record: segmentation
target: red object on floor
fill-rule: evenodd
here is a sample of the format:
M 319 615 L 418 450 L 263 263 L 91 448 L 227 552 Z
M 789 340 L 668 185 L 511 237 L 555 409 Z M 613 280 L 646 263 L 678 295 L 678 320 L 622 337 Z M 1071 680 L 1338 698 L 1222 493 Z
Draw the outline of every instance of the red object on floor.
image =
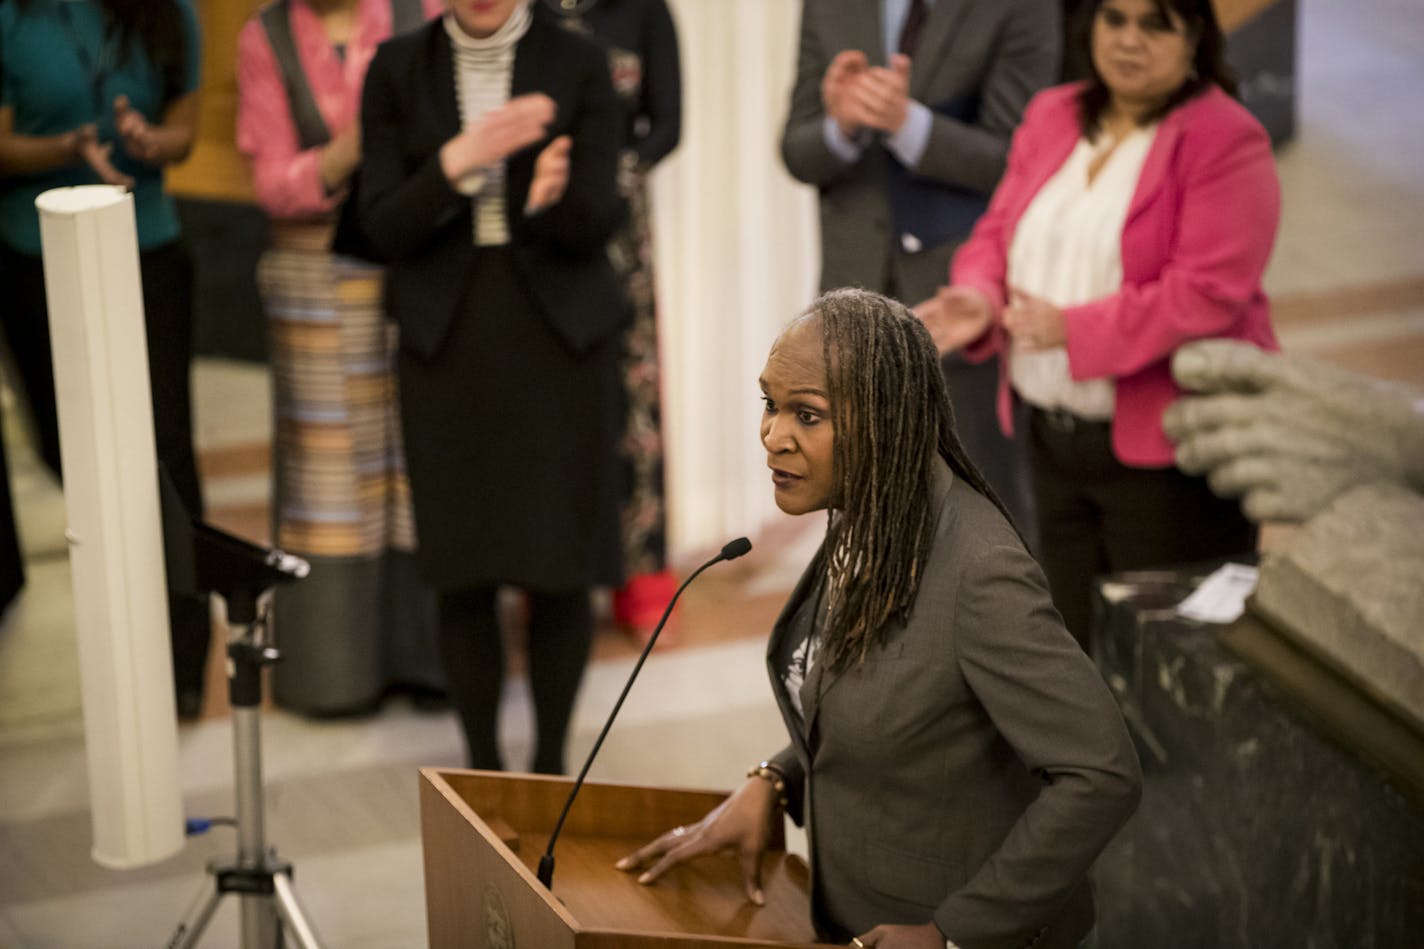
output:
M 656 573 L 636 575 L 628 579 L 624 586 L 613 593 L 612 611 L 614 621 L 640 642 L 646 644 L 676 590 L 677 582 L 675 577 L 669 570 Z M 669 621 L 659 636 L 659 642 L 666 641 L 673 630 L 675 617 L 669 617 Z

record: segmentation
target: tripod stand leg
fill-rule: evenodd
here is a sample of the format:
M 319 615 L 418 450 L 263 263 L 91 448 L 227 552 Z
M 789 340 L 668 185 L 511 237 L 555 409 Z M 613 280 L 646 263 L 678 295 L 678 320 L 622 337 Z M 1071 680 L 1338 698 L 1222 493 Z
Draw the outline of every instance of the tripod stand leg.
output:
M 169 949 L 193 949 L 213 916 L 223 895 L 222 891 L 215 886 L 204 901 L 203 897 L 204 889 L 192 905 L 188 915 L 182 919 L 167 945 Z
M 288 933 L 302 949 L 321 949 L 314 931 L 303 912 L 291 883 L 291 864 L 277 860 L 276 852 L 266 844 L 260 745 L 261 717 L 262 667 L 278 659 L 278 652 L 265 641 L 265 614 L 258 616 L 251 596 L 236 604 L 229 602 L 229 695 L 233 728 L 238 847 L 236 861 L 210 864 L 209 871 L 216 879 L 216 891 L 192 917 L 181 922 L 167 949 L 193 949 L 223 895 L 232 891 L 240 896 L 241 949 L 283 949 Z
M 301 906 L 289 875 L 285 873 L 277 873 L 273 875 L 274 893 L 274 903 L 278 913 L 299 949 L 320 949 L 320 945 L 313 928 L 307 919 Z
M 282 949 L 280 922 L 275 911 L 275 904 L 271 895 L 245 893 L 240 896 L 241 902 L 241 941 L 242 949 Z

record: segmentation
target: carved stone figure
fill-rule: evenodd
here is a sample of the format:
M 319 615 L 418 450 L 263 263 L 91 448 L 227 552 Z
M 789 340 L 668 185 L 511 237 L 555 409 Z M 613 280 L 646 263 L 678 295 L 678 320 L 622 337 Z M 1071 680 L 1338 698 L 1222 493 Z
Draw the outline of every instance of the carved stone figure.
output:
M 1283 545 L 1264 554 L 1250 608 L 1350 678 L 1424 735 L 1424 591 L 1417 579 L 1424 575 L 1424 390 L 1374 379 L 1305 358 L 1271 353 L 1230 341 L 1206 340 L 1181 348 L 1172 361 L 1177 382 L 1195 392 L 1168 408 L 1163 427 L 1176 444 L 1176 462 L 1189 472 L 1206 474 L 1216 493 L 1242 497 L 1245 513 L 1254 520 L 1300 522 L 1303 526 Z
M 1182 347 L 1173 358 L 1172 371 L 1180 385 L 1199 393 L 1172 404 L 1164 418 L 1164 430 L 1176 444 L 1176 461 L 1185 472 L 1206 474 L 1217 494 L 1242 497 L 1245 513 L 1255 521 L 1305 521 L 1350 487 L 1392 482 L 1424 495 L 1424 391 L 1364 376 L 1306 358 L 1265 352 L 1248 345 L 1225 340 L 1205 340 Z

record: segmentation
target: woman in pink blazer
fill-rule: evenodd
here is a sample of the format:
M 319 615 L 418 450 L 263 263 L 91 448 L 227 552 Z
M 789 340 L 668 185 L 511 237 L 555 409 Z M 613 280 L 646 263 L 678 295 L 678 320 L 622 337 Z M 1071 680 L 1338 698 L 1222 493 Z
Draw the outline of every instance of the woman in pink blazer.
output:
M 237 37 L 237 146 L 249 158 L 255 199 L 269 219 L 268 242 L 255 275 L 266 319 L 274 411 L 272 535 L 275 543 L 311 562 L 308 578 L 275 594 L 274 621 L 284 660 L 273 676 L 275 698 L 285 708 L 317 716 L 371 710 L 390 692 L 403 691 L 419 704 L 439 706 L 446 689 L 436 644 L 433 594 L 418 582 L 413 554 L 416 544 L 393 369 L 397 335 L 381 308 L 383 269 L 337 236 L 354 232 L 350 194 L 362 156 L 359 114 L 364 77 L 380 43 L 439 14 L 442 0 L 269 0 L 252 15 Z
M 1257 533 L 1234 501 L 1216 498 L 1203 480 L 1177 471 L 1160 418 L 1178 393 L 1168 367 L 1176 347 L 1195 338 L 1224 337 L 1278 349 L 1261 283 L 1279 219 L 1279 186 L 1267 133 L 1233 97 L 1236 88 L 1222 57 L 1223 38 L 1209 0 L 1096 0 L 1089 35 L 1091 78 L 1045 91 L 1030 102 L 1012 146 L 1007 169 L 986 213 L 951 265 L 951 284 L 916 309 L 943 351 L 961 349 L 971 358 L 1000 357 L 999 423 L 1010 430 L 1015 399 L 1026 403 L 1041 556 L 1056 603 L 1070 629 L 1086 647 L 1092 620 L 1092 581 L 1095 574 L 1250 553 Z

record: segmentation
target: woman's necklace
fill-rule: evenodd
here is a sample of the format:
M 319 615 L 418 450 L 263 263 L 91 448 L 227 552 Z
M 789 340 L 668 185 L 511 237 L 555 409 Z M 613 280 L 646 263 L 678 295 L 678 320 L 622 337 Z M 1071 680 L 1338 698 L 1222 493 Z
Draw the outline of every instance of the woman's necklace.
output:
M 106 26 L 98 41 L 97 51 L 91 47 L 90 39 L 74 20 L 70 4 L 62 2 L 59 6 L 61 24 L 70 42 L 91 89 L 92 103 L 95 119 L 103 115 L 106 107 L 104 88 L 115 60 L 112 30 Z

